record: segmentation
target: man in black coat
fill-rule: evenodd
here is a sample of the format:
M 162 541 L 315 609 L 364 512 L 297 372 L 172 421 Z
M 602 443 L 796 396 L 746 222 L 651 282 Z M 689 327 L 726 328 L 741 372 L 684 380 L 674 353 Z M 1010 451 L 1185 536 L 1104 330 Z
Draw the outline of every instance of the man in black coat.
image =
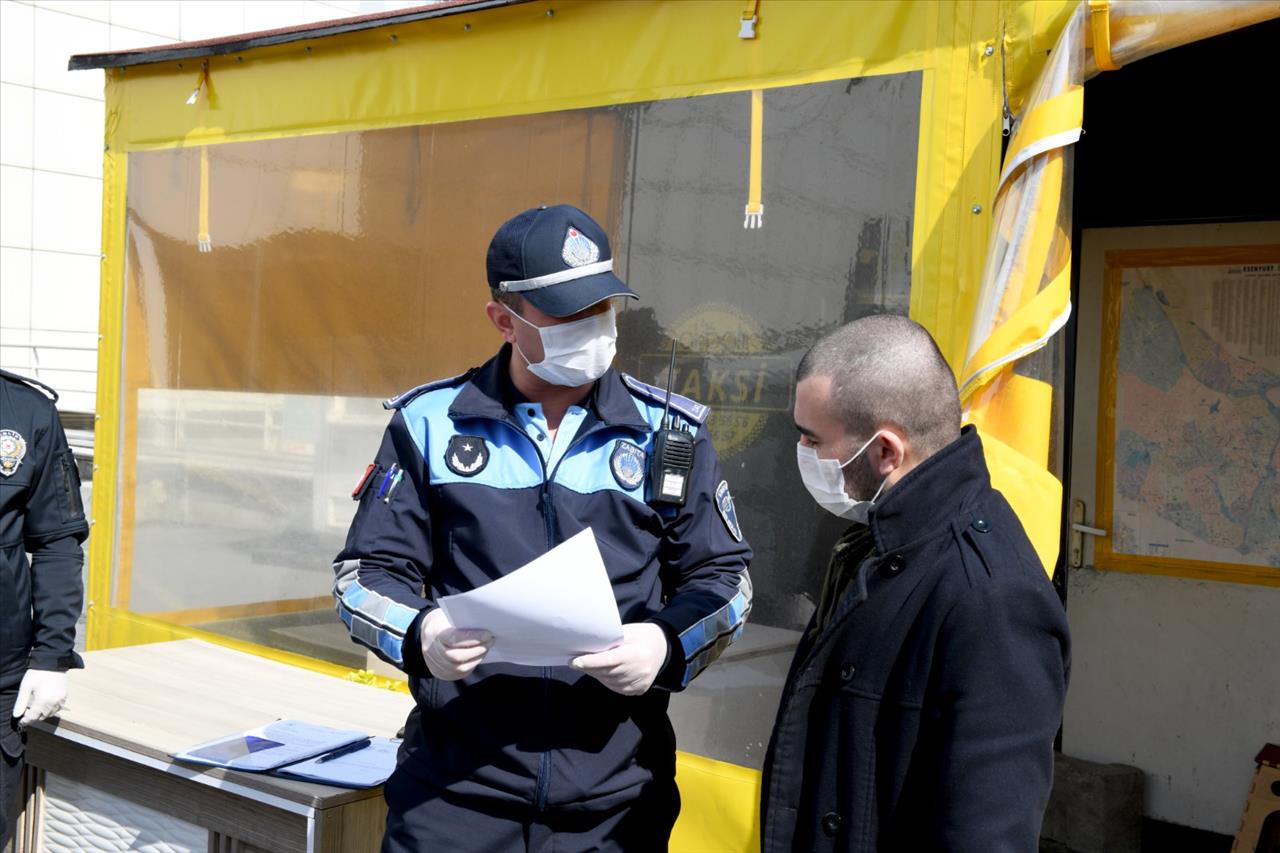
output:
M 4 848 L 10 837 L 24 765 L 24 726 L 55 714 L 66 700 L 67 670 L 83 666 L 74 649 L 74 629 L 82 607 L 82 543 L 89 533 L 80 496 L 78 474 L 54 405 L 56 394 L 41 383 L 0 370 L 0 848 Z
M 822 507 L 853 522 L 834 547 L 816 612 L 801 640 L 786 682 L 765 763 L 762 796 L 762 851 L 1035 851 L 1052 781 L 1052 743 L 1059 726 L 1069 672 L 1069 636 L 1063 609 L 1017 518 L 1001 494 L 991 487 L 979 437 L 973 427 L 962 428 L 954 376 L 928 332 L 906 317 L 874 316 L 849 323 L 815 345 L 800 363 L 794 413 L 800 436 L 798 464 L 807 489 Z

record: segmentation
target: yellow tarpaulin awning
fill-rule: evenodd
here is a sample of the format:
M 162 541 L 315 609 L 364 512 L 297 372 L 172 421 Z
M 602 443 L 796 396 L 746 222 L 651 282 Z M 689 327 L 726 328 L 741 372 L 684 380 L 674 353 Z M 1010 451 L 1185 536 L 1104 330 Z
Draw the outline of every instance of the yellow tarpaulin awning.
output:
M 153 63 L 143 53 L 107 67 L 96 463 L 88 600 L 90 648 L 199 636 L 336 675 L 347 668 L 135 613 L 128 608 L 127 568 L 133 541 L 121 514 L 131 512 L 138 483 L 122 465 L 136 441 L 137 367 L 126 363 L 126 233 L 131 153 L 201 147 L 200 205 L 192 234 L 217 252 L 219 234 L 209 232 L 208 207 L 217 194 L 216 148 L 232 143 L 442 124 L 732 92 L 752 93 L 751 167 L 743 170 L 741 191 L 750 225 L 762 222 L 757 124 L 766 113 L 772 88 L 919 71 L 921 86 L 910 260 L 910 315 L 931 330 L 957 374 L 968 418 L 982 431 L 994 483 L 1010 498 L 1049 572 L 1055 563 L 1060 533 L 1061 487 L 1049 468 L 1053 384 L 1018 372 L 1025 357 L 1046 345 L 1070 316 L 1070 148 L 1082 128 L 1083 83 L 1096 68 L 1122 66 L 1154 51 L 1279 15 L 1280 4 L 1268 2 L 1095 3 L 968 0 L 856 3 L 841 0 L 757 0 L 746 17 L 742 0 L 561 0 L 458 6 L 435 18 L 391 18 L 369 28 L 322 27 L 276 42 L 246 40 Z M 678 773 L 685 808 L 671 845 L 677 851 L 744 851 L 758 848 L 758 773 L 701 756 L 681 755 Z M 1005 118 L 1014 119 L 1008 157 L 1000 161 Z

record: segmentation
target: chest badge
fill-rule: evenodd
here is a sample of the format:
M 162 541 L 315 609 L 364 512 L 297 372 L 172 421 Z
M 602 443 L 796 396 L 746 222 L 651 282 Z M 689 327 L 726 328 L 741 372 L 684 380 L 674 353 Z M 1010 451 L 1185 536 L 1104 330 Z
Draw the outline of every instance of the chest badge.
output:
M 0 431 L 0 475 L 7 477 L 12 475 L 20 465 L 26 454 L 27 446 L 24 437 L 14 430 L 5 429 Z
M 742 542 L 743 538 L 734 503 L 726 480 L 722 480 L 716 489 L 715 496 L 716 506 L 729 532 L 737 542 Z
M 490 456 L 489 450 L 483 438 L 472 435 L 455 435 L 450 439 L 445 455 L 446 466 L 456 474 L 465 477 L 475 476 L 487 466 Z
M 623 440 L 618 441 L 610 457 L 610 467 L 616 481 L 626 490 L 634 490 L 643 482 L 645 474 L 646 453 L 638 446 L 630 442 Z

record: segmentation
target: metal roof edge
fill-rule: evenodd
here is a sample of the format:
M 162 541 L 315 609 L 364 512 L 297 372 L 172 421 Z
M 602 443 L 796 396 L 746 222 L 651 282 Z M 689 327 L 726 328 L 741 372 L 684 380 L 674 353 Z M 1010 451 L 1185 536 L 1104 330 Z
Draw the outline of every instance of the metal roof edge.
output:
M 396 12 L 359 16 L 278 30 L 272 30 L 191 42 L 186 42 L 122 51 L 72 55 L 68 63 L 68 70 L 85 70 L 124 67 L 230 54 L 262 47 L 333 36 L 354 32 L 524 3 L 531 0 L 466 0 Z

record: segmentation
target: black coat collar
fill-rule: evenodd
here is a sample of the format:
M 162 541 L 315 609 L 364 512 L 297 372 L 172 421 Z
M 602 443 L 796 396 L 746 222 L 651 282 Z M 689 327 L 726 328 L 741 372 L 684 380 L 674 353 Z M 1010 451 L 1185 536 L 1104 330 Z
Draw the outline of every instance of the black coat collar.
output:
M 980 439 L 975 428 L 971 425 L 963 428 L 959 437 L 905 475 L 878 501 L 870 514 L 869 520 L 878 553 L 887 554 L 926 536 L 939 526 L 950 523 L 975 494 L 991 486 Z

